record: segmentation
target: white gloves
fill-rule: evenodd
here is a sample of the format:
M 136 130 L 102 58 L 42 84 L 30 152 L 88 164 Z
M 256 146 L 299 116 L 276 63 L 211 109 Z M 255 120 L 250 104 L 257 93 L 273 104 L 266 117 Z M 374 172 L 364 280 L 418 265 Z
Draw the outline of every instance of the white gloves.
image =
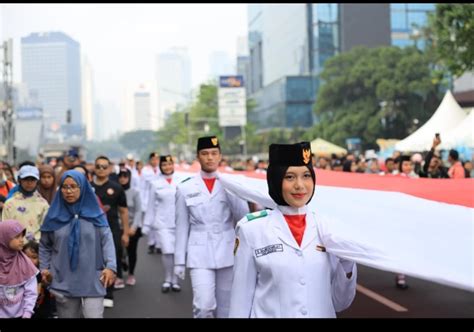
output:
M 148 235 L 150 231 L 150 227 L 148 225 L 144 225 L 142 228 L 141 232 L 143 233 L 141 234 Z
M 177 276 L 182 280 L 186 279 L 185 278 L 185 266 L 183 265 L 175 265 L 174 268 L 174 274 Z
M 340 262 L 343 268 L 346 273 L 351 273 L 353 269 L 355 263 L 352 261 L 340 258 Z

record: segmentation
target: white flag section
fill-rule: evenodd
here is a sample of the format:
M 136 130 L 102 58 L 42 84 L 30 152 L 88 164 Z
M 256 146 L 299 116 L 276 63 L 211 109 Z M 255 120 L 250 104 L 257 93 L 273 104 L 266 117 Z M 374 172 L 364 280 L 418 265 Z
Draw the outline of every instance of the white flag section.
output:
M 443 197 L 434 200 L 423 198 L 423 192 L 417 192 L 415 196 L 393 190 L 389 191 L 325 185 L 318 184 L 318 169 L 315 195 L 309 206 L 309 211 L 314 211 L 323 243 L 327 251 L 339 256 L 373 268 L 400 273 L 474 292 L 474 189 L 474 179 L 469 179 L 456 182 L 463 190 L 459 195 L 472 194 L 468 199 L 460 200 L 461 204 L 442 202 Z M 275 204 L 268 194 L 268 188 L 264 176 L 258 178 L 235 174 L 218 173 L 223 186 L 229 191 L 246 200 L 257 203 L 268 208 L 273 208 Z M 426 196 L 433 195 L 429 191 L 435 184 L 437 191 L 451 193 L 454 180 L 446 179 L 442 180 L 424 179 L 419 184 L 433 183 L 426 186 Z M 393 181 L 402 182 L 407 179 L 398 179 L 375 176 L 359 175 L 364 181 L 387 182 L 389 187 Z M 404 186 L 422 180 L 408 179 Z M 328 172 L 334 177 L 339 172 Z M 446 191 L 441 188 L 445 183 Z

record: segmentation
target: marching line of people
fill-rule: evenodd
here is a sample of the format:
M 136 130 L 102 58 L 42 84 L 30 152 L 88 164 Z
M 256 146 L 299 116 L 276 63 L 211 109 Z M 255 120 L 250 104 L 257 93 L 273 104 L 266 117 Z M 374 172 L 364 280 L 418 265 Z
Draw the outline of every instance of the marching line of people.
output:
M 4 221 L 0 223 L 0 288 L 4 291 L 0 297 L 0 317 L 20 317 L 103 318 L 105 308 L 114 306 L 113 290 L 136 285 L 137 249 L 140 238 L 145 234 L 150 252 L 160 251 L 164 274 L 156 277 L 163 293 L 179 293 L 187 270 L 191 280 L 193 318 L 227 318 L 336 317 L 337 312 L 347 309 L 354 300 L 358 269 L 355 263 L 326 251 L 321 225 L 327 217 L 309 209 L 316 187 L 316 176 L 312 151 L 309 142 L 270 145 L 266 176 L 269 193 L 274 205 L 254 211 L 255 204 L 227 190 L 220 178 L 219 167 L 223 158 L 219 139 L 215 135 L 198 138 L 196 149 L 196 159 L 201 169 L 199 173 L 185 178 L 175 173 L 173 156 L 150 153 L 148 164 L 141 169 L 123 163 L 115 173 L 109 158 L 104 155 L 96 157 L 93 172 L 79 163 L 74 153 L 67 153 L 68 165 L 58 174 L 48 165 L 38 168 L 30 163 L 23 164 L 18 173 L 18 185 L 10 189 L 2 214 Z M 415 178 L 419 172 L 414 172 L 411 157 L 401 156 L 397 167 L 400 174 Z M 435 176 L 433 162 L 437 157 L 432 152 L 440 142 L 436 137 L 423 170 Z M 461 171 L 456 154 L 451 153 L 450 158 L 453 168 L 446 173 L 452 178 Z M 402 274 L 396 279 L 399 288 L 406 288 L 406 283 Z M 355 169 L 349 158 L 343 167 L 348 171 Z

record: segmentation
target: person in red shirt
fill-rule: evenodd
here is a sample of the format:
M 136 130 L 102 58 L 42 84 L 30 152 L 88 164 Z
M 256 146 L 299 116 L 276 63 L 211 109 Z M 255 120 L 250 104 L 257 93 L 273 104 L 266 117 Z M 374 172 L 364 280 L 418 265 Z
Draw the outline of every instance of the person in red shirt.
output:
M 459 161 L 459 155 L 457 151 L 458 150 L 452 149 L 449 152 L 448 161 L 452 166 L 449 168 L 448 173 L 449 177 L 454 179 L 459 178 L 465 178 L 465 171 L 462 165 L 461 161 Z

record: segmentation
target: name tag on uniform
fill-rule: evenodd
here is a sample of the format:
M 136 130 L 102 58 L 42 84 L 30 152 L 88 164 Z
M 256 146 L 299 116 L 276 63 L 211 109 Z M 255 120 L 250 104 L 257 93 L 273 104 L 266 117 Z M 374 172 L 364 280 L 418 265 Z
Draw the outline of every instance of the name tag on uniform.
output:
M 189 199 L 200 196 L 201 194 L 200 192 L 197 192 L 193 193 L 186 195 L 186 198 Z
M 281 244 L 273 244 L 275 245 L 270 245 L 266 247 L 257 249 L 255 251 L 256 256 L 259 257 L 267 255 L 271 253 L 279 252 L 283 252 L 283 245 Z

